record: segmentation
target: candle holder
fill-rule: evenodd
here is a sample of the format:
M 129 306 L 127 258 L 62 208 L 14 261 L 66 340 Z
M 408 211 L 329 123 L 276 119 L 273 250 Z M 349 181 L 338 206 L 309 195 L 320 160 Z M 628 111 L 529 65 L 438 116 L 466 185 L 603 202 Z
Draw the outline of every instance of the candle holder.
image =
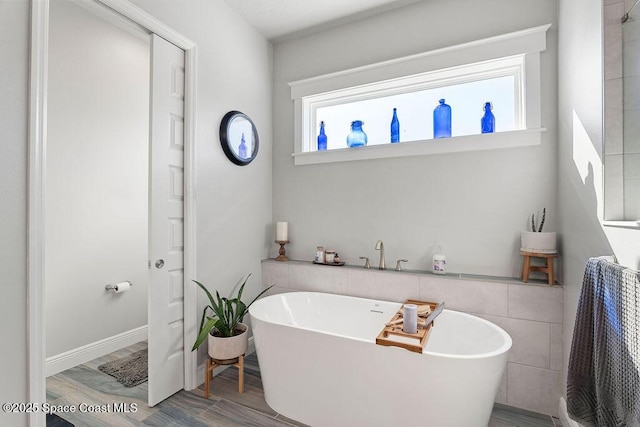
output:
M 285 245 L 290 242 L 288 241 L 290 240 L 277 240 L 274 242 L 280 245 L 279 254 L 279 256 L 275 259 L 278 261 L 287 261 L 289 260 L 287 256 L 285 254 Z

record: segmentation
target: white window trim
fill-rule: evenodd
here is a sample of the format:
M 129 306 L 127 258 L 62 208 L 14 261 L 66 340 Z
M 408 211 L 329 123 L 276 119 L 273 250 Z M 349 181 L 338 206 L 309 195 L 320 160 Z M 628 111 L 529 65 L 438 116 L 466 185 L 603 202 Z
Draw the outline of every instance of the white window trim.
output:
M 393 157 L 398 157 L 514 147 L 540 144 L 540 133 L 546 129 L 541 127 L 540 52 L 546 50 L 546 31 L 550 28 L 550 24 L 387 61 L 297 81 L 289 83 L 295 111 L 294 120 L 295 146 L 293 155 L 296 165 Z M 523 130 L 481 135 L 458 136 L 444 140 L 428 140 L 367 146 L 355 149 L 343 149 L 323 151 L 309 151 L 314 137 L 315 126 L 311 126 L 315 109 L 309 108 L 311 103 L 333 102 L 338 97 L 330 92 L 340 91 L 349 96 L 355 95 L 364 97 L 374 84 L 377 90 L 384 90 L 385 86 L 397 88 L 399 84 L 408 84 L 418 76 L 428 74 L 436 80 L 445 78 L 464 79 L 460 72 L 475 67 L 480 71 L 484 65 L 497 61 L 516 61 L 523 57 L 521 68 L 524 80 L 524 93 L 520 94 L 521 110 L 523 116 L 518 124 Z

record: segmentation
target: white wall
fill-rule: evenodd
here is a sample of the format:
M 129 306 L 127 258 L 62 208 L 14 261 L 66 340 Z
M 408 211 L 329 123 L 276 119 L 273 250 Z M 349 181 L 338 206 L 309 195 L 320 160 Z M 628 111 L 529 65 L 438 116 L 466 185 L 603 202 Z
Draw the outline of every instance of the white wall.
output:
M 26 257 L 27 245 L 26 223 L 27 203 L 27 155 L 28 119 L 29 33 L 29 5 L 28 1 L 0 0 L 0 55 L 3 64 L 0 76 L 0 116 L 2 120 L 0 132 L 0 208 L 2 219 L 0 223 L 0 233 L 3 243 L 0 248 L 0 262 L 2 298 L 0 298 L 0 311 L 2 318 L 0 325 L 0 338 L 3 344 L 3 349 L 0 366 L 0 376 L 3 380 L 0 389 L 0 401 L 5 402 L 27 402 L 26 280 L 27 261 Z M 1 412 L 0 425 L 26 426 L 26 416 L 22 414 L 9 414 Z
M 261 287 L 260 261 L 267 256 L 272 233 L 271 180 L 271 96 L 272 52 L 271 45 L 220 0 L 145 1 L 134 3 L 198 43 L 198 105 L 197 154 L 198 279 L 226 294 L 244 273 L 254 272 L 246 290 L 248 297 L 256 295 Z M 0 76 L 2 124 L 0 131 L 1 210 L 2 254 L 0 261 L 3 273 L 0 310 L 3 314 L 2 331 L 3 351 L 0 375 L 4 379 L 0 394 L 3 402 L 27 402 L 27 361 L 26 250 L 27 246 L 26 215 L 28 96 L 30 13 L 28 0 L 0 0 L 0 52 L 4 69 Z M 225 112 L 236 108 L 251 116 L 260 133 L 260 152 L 257 159 L 247 167 L 238 167 L 226 160 L 218 139 L 218 126 Z M 0 413 L 0 424 L 16 426 L 26 425 L 26 416 Z
M 147 325 L 148 245 L 148 198 L 150 41 L 148 34 L 123 28 L 70 1 L 53 1 L 50 8 L 48 105 L 46 221 L 45 251 L 46 353 L 50 357 Z M 118 295 L 105 290 L 105 285 L 129 280 L 134 286 L 126 293 Z M 87 328 L 87 324 L 99 326 Z
M 261 260 L 267 256 L 273 231 L 271 198 L 272 190 L 272 123 L 271 110 L 272 46 L 221 0 L 135 0 L 131 1 L 198 44 L 198 69 L 196 157 L 197 161 L 196 192 L 197 214 L 197 277 L 185 277 L 186 286 L 197 286 L 190 281 L 194 278 L 224 295 L 229 293 L 244 274 L 253 273 L 244 292 L 248 301 L 258 294 L 261 287 Z M 221 147 L 218 133 L 221 119 L 229 110 L 240 110 L 250 117 L 258 129 L 260 145 L 257 158 L 247 166 L 236 166 L 227 159 Z M 198 353 L 202 362 L 207 347 L 203 345 Z M 199 291 L 200 307 L 204 307 L 205 295 Z
M 603 74 L 602 36 L 603 0 L 561 0 L 559 10 L 559 80 L 558 103 L 559 107 L 558 188 L 558 200 L 560 212 L 559 226 L 563 242 L 562 259 L 564 270 L 564 362 L 561 392 L 566 395 L 566 369 L 569 357 L 579 295 L 581 290 L 585 264 L 589 257 L 614 254 L 622 264 L 638 269 L 640 265 L 640 253 L 639 249 L 640 231 L 601 226 L 603 207 L 603 173 L 602 160 L 604 155 L 603 138 L 602 104 Z
M 274 213 L 274 220 L 290 221 L 290 241 L 287 251 L 292 259 L 310 260 L 317 245 L 334 248 L 348 264 L 359 264 L 358 256 L 369 256 L 376 265 L 378 254 L 373 248 L 378 238 L 384 241 L 388 265 L 393 267 L 397 258 L 408 258 L 407 269 L 429 270 L 432 256 L 441 244 L 447 257 L 449 271 L 514 277 L 520 274 L 519 236 L 531 214 L 547 208 L 547 230 L 556 230 L 557 221 L 556 196 L 556 27 L 557 0 L 527 1 L 490 0 L 479 2 L 464 0 L 435 0 L 421 2 L 312 35 L 278 43 L 274 49 Z M 288 82 L 502 34 L 549 23 L 554 24 L 547 34 L 547 49 L 541 56 L 542 102 L 542 125 L 547 128 L 540 146 L 494 151 L 484 151 L 294 167 L 291 155 L 294 150 L 293 109 Z M 478 121 L 483 114 L 479 105 Z

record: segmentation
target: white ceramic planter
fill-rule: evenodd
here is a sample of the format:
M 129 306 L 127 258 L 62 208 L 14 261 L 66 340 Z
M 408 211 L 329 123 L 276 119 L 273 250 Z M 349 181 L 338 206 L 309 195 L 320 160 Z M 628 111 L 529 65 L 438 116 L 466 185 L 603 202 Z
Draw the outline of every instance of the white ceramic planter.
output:
M 539 253 L 553 254 L 557 252 L 557 239 L 556 232 L 537 232 L 521 231 L 521 251 Z
M 210 334 L 208 337 L 208 352 L 210 357 L 217 360 L 222 360 L 233 359 L 241 355 L 246 353 L 248 346 L 248 339 L 247 326 L 242 323 L 238 323 L 238 329 L 244 330 L 241 334 L 231 337 L 217 337 Z

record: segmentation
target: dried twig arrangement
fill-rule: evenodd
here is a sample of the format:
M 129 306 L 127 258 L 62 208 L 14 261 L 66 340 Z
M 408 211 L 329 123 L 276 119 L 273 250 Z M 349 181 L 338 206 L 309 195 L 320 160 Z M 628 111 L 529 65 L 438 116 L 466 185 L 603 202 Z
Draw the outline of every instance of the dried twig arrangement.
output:
M 545 222 L 546 214 L 546 208 L 543 208 L 542 218 L 539 226 L 537 231 L 536 231 L 535 218 L 535 214 L 532 214 L 531 220 L 531 224 L 532 232 L 543 232 L 542 231 Z

